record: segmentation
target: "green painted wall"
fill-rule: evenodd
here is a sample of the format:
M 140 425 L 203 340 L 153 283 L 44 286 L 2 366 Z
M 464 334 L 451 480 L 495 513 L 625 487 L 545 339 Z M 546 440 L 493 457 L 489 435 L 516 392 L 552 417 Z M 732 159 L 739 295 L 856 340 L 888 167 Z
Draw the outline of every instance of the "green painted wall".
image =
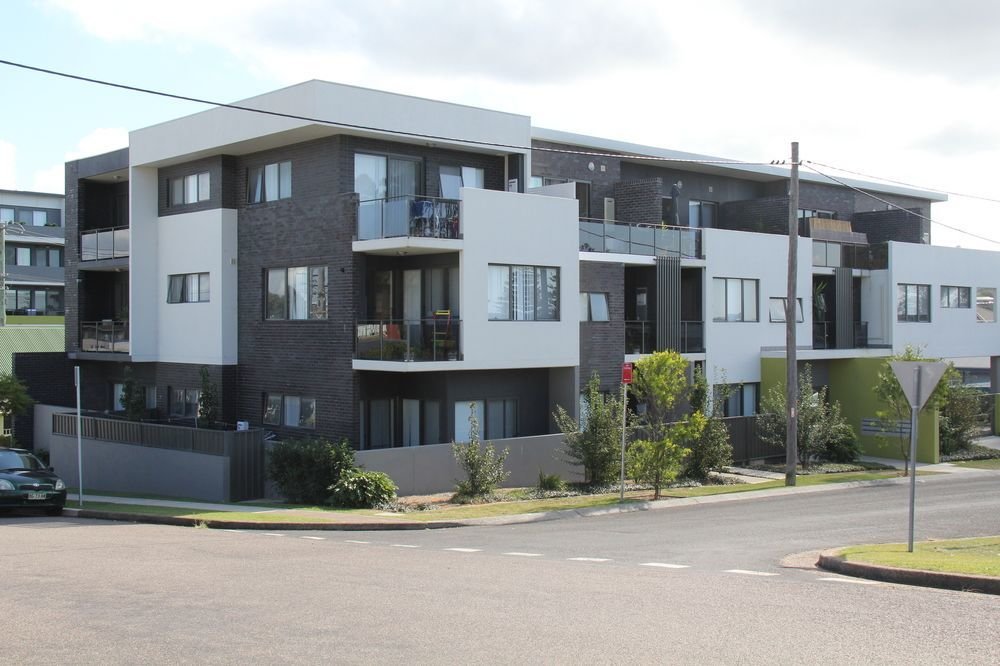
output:
M 833 359 L 828 361 L 829 373 L 829 398 L 840 403 L 843 416 L 855 431 L 864 454 L 874 456 L 902 460 L 904 457 L 897 439 L 882 440 L 876 437 L 860 435 L 862 418 L 874 418 L 879 406 L 873 392 L 877 374 L 885 358 L 854 358 L 850 359 Z M 938 423 L 939 417 L 937 410 L 923 410 L 918 418 L 917 462 L 939 463 Z M 773 386 L 785 387 L 786 362 L 784 358 L 761 358 L 761 394 L 765 395 Z M 995 407 L 1000 417 L 1000 399 Z M 907 436 L 904 443 L 908 452 L 909 440 Z

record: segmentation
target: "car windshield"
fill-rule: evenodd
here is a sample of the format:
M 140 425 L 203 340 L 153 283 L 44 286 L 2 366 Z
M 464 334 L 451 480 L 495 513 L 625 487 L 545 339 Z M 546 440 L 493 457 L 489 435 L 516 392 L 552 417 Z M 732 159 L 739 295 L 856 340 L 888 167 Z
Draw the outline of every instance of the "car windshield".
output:
M 32 471 L 45 469 L 39 460 L 29 453 L 7 450 L 5 451 L 0 451 L 0 470 L 21 469 L 33 470 Z

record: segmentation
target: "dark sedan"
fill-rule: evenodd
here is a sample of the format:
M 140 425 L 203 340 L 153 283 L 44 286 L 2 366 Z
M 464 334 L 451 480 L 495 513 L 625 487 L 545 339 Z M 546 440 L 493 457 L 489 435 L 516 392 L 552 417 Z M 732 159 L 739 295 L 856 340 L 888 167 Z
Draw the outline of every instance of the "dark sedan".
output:
M 66 484 L 37 458 L 26 449 L 0 448 L 0 510 L 12 508 L 43 508 L 48 515 L 61 515 L 66 500 Z

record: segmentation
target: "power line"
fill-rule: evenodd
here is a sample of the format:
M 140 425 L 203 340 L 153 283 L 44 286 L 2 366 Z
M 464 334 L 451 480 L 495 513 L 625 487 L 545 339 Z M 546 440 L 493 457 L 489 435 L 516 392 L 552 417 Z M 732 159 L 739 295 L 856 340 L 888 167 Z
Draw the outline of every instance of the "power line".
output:
M 776 162 L 698 159 L 688 158 L 672 158 L 626 153 L 613 153 L 510 144 L 421 133 L 387 129 L 379 127 L 356 124 L 250 107 L 237 104 L 219 102 L 206 99 L 113 82 L 30 65 L 7 60 L 0 59 L 0 64 L 59 77 L 145 94 L 201 104 L 327 125 L 438 141 L 459 142 L 467 144 L 526 151 L 535 151 L 596 157 L 650 161 L 654 162 L 760 166 L 776 164 Z
M 830 165 L 819 162 L 806 160 L 805 162 L 809 164 L 815 164 L 822 167 L 862 177 L 867 179 L 878 180 L 885 182 L 913 188 L 926 190 L 958 197 L 974 199 L 996 203 L 1000 203 L 1000 199 L 996 198 L 973 194 L 956 192 L 938 188 L 924 187 L 901 181 L 883 177 L 870 175 L 864 173 Z
M 904 211 L 919 218 L 942 227 L 985 241 L 996 244 L 1000 244 L 1000 241 L 983 236 L 940 222 L 882 198 L 872 193 L 851 185 L 842 180 L 821 171 L 814 166 L 812 162 L 805 161 L 804 166 L 814 172 L 842 186 L 869 197 L 886 205 L 896 209 Z

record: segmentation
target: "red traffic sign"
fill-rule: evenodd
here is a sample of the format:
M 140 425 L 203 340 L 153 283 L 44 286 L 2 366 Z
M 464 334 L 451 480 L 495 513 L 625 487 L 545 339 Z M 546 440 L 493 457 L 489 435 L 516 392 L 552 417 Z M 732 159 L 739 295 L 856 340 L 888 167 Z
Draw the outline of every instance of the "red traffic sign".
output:
M 622 368 L 622 380 L 621 380 L 623 384 L 631 384 L 633 381 L 633 363 L 623 363 Z

